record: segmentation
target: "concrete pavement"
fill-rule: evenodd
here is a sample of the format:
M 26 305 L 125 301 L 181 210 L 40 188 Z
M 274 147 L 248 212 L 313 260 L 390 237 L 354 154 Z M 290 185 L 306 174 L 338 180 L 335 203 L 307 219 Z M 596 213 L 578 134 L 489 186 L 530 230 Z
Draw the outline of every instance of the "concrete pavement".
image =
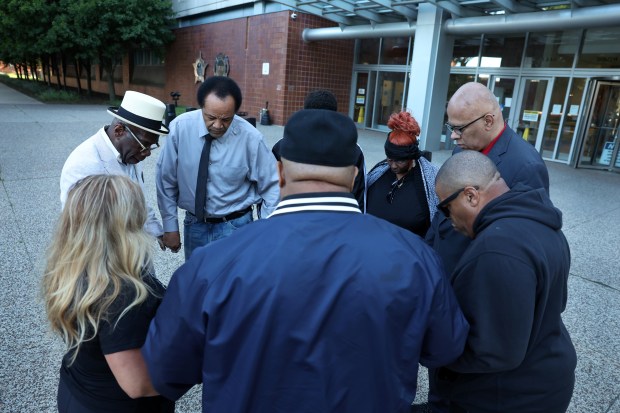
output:
M 39 297 L 39 284 L 46 247 L 59 212 L 59 178 L 63 163 L 71 150 L 112 119 L 103 105 L 46 105 L 22 95 L 0 84 L 0 413 L 55 412 L 58 369 L 64 349 L 60 340 L 50 334 Z M 577 382 L 569 413 L 620 413 L 620 208 L 620 175 L 598 171 L 574 169 L 562 164 L 548 163 L 553 201 L 564 212 L 564 230 L 573 251 L 568 304 L 564 317 L 578 353 Z M 384 133 L 360 130 L 360 142 L 370 167 L 383 158 Z M 155 265 L 159 275 L 166 283 L 175 269 L 183 262 L 182 254 L 158 252 Z M 177 403 L 177 412 L 200 412 L 200 388 L 196 387 Z M 155 205 L 155 156 L 145 160 L 145 176 L 147 184 L 147 202 Z M 270 147 L 281 137 L 283 127 L 258 125 Z M 426 372 L 421 368 L 418 401 L 424 401 L 426 394 Z M 433 162 L 440 165 L 449 155 L 448 151 L 433 153 Z

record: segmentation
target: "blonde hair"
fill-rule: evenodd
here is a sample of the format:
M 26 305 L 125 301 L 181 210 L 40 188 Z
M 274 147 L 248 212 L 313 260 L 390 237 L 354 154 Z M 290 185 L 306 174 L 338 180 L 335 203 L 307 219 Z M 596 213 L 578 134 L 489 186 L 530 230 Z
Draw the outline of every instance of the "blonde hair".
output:
M 128 287 L 134 291 L 133 298 L 121 313 L 119 319 L 131 308 L 144 302 L 151 291 L 142 279 L 143 269 L 152 266 L 152 237 L 143 230 L 147 215 L 144 197 L 141 188 L 126 177 L 118 175 L 93 175 L 78 181 L 71 189 L 48 250 L 46 265 L 42 283 L 43 296 L 49 322 L 53 331 L 62 337 L 69 352 L 74 350 L 70 362 L 74 361 L 82 343 L 94 338 L 97 334 L 100 321 L 107 319 L 109 307 Z

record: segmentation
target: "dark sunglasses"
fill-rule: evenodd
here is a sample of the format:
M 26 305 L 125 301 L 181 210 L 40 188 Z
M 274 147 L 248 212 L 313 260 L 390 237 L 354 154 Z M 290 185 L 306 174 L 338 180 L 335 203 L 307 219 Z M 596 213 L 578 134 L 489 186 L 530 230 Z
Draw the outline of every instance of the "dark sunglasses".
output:
M 448 207 L 451 202 L 459 196 L 461 192 L 462 192 L 467 188 L 470 186 L 466 186 L 457 190 L 438 204 L 437 207 L 446 217 L 450 217 L 450 211 Z M 477 190 L 480 188 L 477 186 L 472 186 Z

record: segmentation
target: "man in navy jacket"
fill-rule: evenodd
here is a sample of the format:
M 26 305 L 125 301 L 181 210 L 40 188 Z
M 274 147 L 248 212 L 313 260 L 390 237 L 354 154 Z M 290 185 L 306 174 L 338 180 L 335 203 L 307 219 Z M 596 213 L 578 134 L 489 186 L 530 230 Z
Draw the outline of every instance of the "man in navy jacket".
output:
M 454 362 L 433 372 L 431 379 L 438 394 L 449 400 L 451 412 L 554 413 L 565 412 L 571 399 L 575 380 L 576 355 L 572 342 L 560 316 L 567 304 L 567 285 L 570 263 L 570 249 L 562 231 L 562 214 L 551 202 L 544 188 L 534 189 L 518 184 L 510 190 L 490 159 L 475 151 L 464 151 L 448 159 L 437 174 L 436 191 L 441 201 L 438 206 L 451 218 L 454 228 L 472 240 L 451 276 L 451 283 L 471 327 L 464 353 Z
M 408 412 L 416 393 L 418 363 L 432 368 L 451 363 L 462 353 L 468 328 L 436 254 L 418 236 L 375 217 L 362 214 L 351 190 L 357 170 L 357 129 L 350 118 L 329 110 L 311 109 L 295 113 L 285 127 L 278 166 L 281 200 L 270 218 L 244 226 L 229 237 L 198 249 L 172 278 L 142 350 L 155 388 L 169 399 L 179 399 L 192 385 L 203 382 L 203 411 L 233 413 L 314 412 Z

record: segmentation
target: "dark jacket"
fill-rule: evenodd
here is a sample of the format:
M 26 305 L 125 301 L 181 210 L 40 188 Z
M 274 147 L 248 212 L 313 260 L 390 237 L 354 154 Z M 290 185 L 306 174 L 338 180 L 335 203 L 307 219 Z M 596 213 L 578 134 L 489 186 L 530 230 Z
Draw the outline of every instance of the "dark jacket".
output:
M 576 363 L 576 352 L 561 317 L 567 303 L 567 282 L 570 264 L 569 246 L 561 230 L 562 213 L 554 207 L 543 189 L 533 190 L 518 184 L 514 189 L 497 198 L 484 207 L 474 223 L 475 238 L 458 264 L 451 278 L 451 282 L 463 311 L 471 326 L 465 351 L 457 361 L 435 372 L 433 379 L 440 394 L 470 412 L 539 412 L 552 413 L 565 411 L 572 396 Z
M 203 382 L 203 412 L 303 413 L 308 412 L 408 412 L 415 397 L 418 363 L 433 368 L 450 363 L 462 353 L 468 327 L 436 255 L 418 236 L 375 217 L 361 214 L 351 194 L 335 192 L 287 196 L 270 217 L 245 226 L 231 236 L 198 249 L 172 278 L 143 350 L 153 384 L 161 394 L 176 400 L 193 384 Z
M 504 131 L 487 156 L 495 163 L 502 177 L 509 187 L 513 188 L 518 183 L 524 184 L 534 189 L 543 188 L 549 194 L 549 178 L 546 166 L 540 155 L 533 146 L 513 131 L 510 127 L 506 126 Z M 442 258 L 447 274 L 451 274 L 460 258 L 471 241 L 468 238 L 454 230 L 451 225 L 451 221 L 444 216 L 441 212 L 437 212 L 432 220 L 431 225 L 425 238 L 427 242 Z M 461 147 L 455 147 L 453 154 L 463 151 Z

